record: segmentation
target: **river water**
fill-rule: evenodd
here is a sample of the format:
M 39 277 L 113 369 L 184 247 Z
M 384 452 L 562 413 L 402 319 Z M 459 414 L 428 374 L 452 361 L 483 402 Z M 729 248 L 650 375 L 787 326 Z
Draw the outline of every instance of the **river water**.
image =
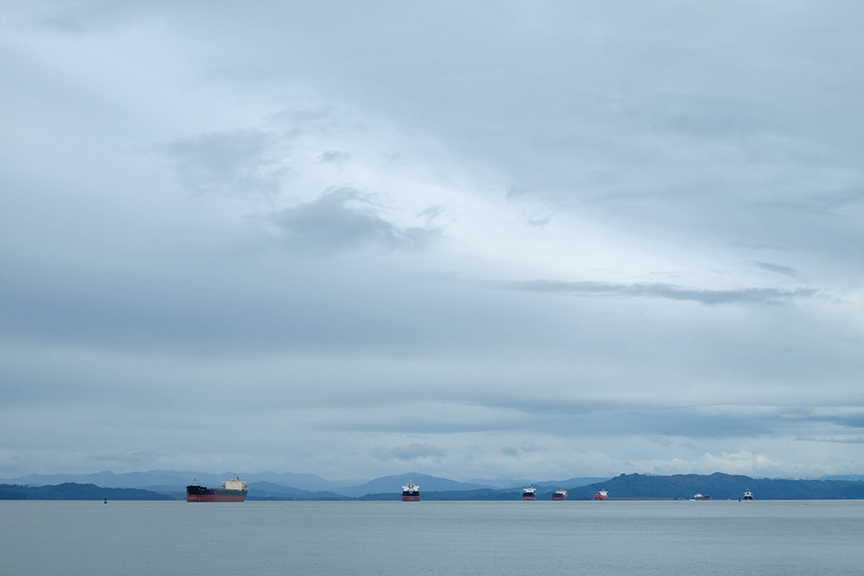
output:
M 276 575 L 479 575 L 500 576 L 585 574 L 593 576 L 620 575 L 864 575 L 864 501 L 756 501 L 750 502 L 627 501 L 623 502 L 263 502 L 228 503 L 138 502 L 0 501 L 0 575 L 66 575 L 106 576 L 174 574 L 212 576 Z

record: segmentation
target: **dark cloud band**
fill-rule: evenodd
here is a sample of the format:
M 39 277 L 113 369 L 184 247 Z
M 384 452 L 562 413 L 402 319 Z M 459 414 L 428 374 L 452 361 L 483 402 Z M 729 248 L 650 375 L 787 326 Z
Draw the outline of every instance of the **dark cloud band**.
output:
M 587 296 L 637 298 L 657 298 L 680 301 L 692 301 L 707 305 L 750 304 L 773 304 L 812 297 L 817 293 L 817 289 L 809 288 L 781 289 L 775 288 L 741 288 L 725 290 L 696 289 L 661 283 L 644 283 L 624 284 L 588 281 L 572 282 L 537 280 L 538 281 L 515 282 L 506 284 L 506 288 L 527 292 L 550 293 L 566 293 Z

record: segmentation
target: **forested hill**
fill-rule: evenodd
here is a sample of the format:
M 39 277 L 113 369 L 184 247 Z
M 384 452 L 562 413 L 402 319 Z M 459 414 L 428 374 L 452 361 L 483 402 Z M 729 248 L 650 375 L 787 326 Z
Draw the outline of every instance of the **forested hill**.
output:
M 825 499 L 864 499 L 864 481 L 758 479 L 740 475 L 727 475 L 720 472 L 709 475 L 685 475 L 657 476 L 636 474 L 622 475 L 600 483 L 569 489 L 569 499 L 590 499 L 601 489 L 608 490 L 610 498 L 669 498 L 688 499 L 697 493 L 708 495 L 713 499 L 739 499 L 747 489 L 752 491 L 757 499 L 763 500 Z
M 33 487 L 18 485 L 0 484 L 0 500 L 102 500 L 106 498 L 110 500 L 174 500 L 171 496 L 143 489 L 107 488 L 101 487 L 91 484 L 63 483 L 64 484 Z
M 748 490 L 752 491 L 757 500 L 840 499 L 864 499 L 864 481 L 755 479 L 745 476 L 716 473 L 711 475 L 683 475 L 659 476 L 636 474 L 622 475 L 605 481 L 584 486 L 573 487 L 563 483 L 557 484 L 551 483 L 536 492 L 537 500 L 549 500 L 553 491 L 561 489 L 568 490 L 568 500 L 591 500 L 601 490 L 607 490 L 610 499 L 689 499 L 697 493 L 710 496 L 712 500 L 736 500 Z M 488 490 L 428 491 L 420 493 L 423 500 L 521 500 L 521 490 Z M 363 496 L 360 500 L 398 500 L 401 496 L 397 492 L 382 494 L 370 494 Z

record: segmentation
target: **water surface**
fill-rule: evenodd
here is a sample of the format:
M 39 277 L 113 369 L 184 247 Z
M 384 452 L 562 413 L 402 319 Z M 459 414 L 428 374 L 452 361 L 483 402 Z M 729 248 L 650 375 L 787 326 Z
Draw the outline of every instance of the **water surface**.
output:
M 734 574 L 795 576 L 804 574 L 861 575 L 864 571 L 864 501 L 644 502 L 260 502 L 230 503 L 134 502 L 0 501 L 0 573 L 7 575 L 78 575 L 95 576 L 175 574 L 211 576 L 266 575 L 481 575 L 498 576 L 580 574 L 600 576 L 628 574 L 661 575 L 707 575 Z

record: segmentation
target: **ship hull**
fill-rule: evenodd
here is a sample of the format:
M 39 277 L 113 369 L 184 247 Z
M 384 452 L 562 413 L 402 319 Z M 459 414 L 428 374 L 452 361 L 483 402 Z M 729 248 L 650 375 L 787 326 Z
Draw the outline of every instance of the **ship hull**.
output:
M 419 502 L 420 500 L 420 496 L 419 494 L 415 495 L 404 495 L 403 493 L 402 498 L 401 498 L 403 502 Z
M 598 494 L 594 496 L 594 500 L 597 501 L 603 501 L 608 500 L 608 497 L 607 496 L 603 496 Z
M 197 486 L 187 486 L 187 502 L 244 502 L 247 496 L 248 490 L 242 490 L 215 489 Z
M 533 494 L 529 495 L 523 495 L 522 498 L 523 501 L 534 501 L 536 500 L 536 496 Z
M 568 497 L 564 496 L 554 496 L 553 494 L 552 500 L 555 501 L 566 501 Z

